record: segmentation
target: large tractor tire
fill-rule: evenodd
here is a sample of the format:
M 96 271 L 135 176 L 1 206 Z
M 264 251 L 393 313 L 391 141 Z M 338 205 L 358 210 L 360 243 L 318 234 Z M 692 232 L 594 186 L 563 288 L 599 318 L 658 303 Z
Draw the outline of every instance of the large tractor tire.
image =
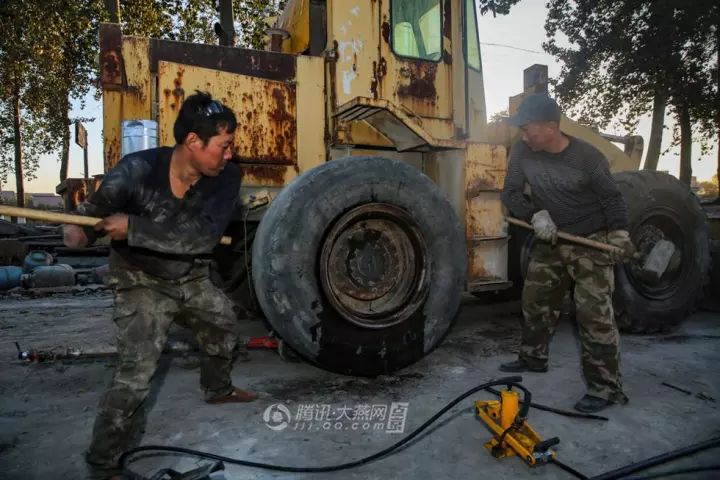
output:
M 627 263 L 616 268 L 614 304 L 618 324 L 621 329 L 634 332 L 648 333 L 665 330 L 677 324 L 695 310 L 702 296 L 704 286 L 708 280 L 710 261 L 709 234 L 705 215 L 697 198 L 687 186 L 668 174 L 653 171 L 619 172 L 615 178 L 629 209 L 631 237 L 639 252 L 646 255 L 660 239 L 673 241 L 676 250 L 665 272 L 659 280 L 648 279 L 641 271 L 642 261 Z
M 466 278 L 466 249 L 459 222 L 451 205 L 434 183 L 416 169 L 402 162 L 374 157 L 353 157 L 329 162 L 305 173 L 285 188 L 272 203 L 261 222 L 254 241 L 252 269 L 256 295 L 267 320 L 284 341 L 306 359 L 325 369 L 344 374 L 370 376 L 389 373 L 417 361 L 433 349 L 445 336 L 458 310 Z

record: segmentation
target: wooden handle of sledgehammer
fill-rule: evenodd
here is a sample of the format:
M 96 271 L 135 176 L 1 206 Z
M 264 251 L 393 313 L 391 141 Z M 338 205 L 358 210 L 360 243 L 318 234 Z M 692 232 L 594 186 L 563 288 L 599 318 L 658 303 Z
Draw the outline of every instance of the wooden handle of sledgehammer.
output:
M 560 231 L 558 231 L 557 236 L 562 239 L 600 250 L 609 253 L 617 252 L 618 247 L 583 237 L 578 236 Z M 506 217 L 507 221 L 512 224 L 528 229 L 533 230 L 533 226 L 526 222 L 512 217 Z
M 34 209 L 0 205 L 0 215 L 7 215 L 11 217 L 21 217 L 33 220 L 52 223 L 58 223 L 92 227 L 102 220 L 101 218 L 60 213 Z M 232 240 L 231 237 L 223 236 L 220 240 L 220 245 L 230 245 Z

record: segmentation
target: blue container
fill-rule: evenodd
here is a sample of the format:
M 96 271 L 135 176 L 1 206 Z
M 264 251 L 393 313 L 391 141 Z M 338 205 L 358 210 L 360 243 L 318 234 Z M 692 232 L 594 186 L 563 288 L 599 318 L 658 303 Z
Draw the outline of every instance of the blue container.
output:
M 45 251 L 37 250 L 36 251 L 32 251 L 27 254 L 24 260 L 24 266 L 25 272 L 29 273 L 33 271 L 36 267 L 52 265 L 54 262 L 53 256 Z
M 0 268 L 0 291 L 8 290 L 21 285 L 21 275 L 23 274 L 23 270 L 21 267 L 13 266 L 4 266 Z

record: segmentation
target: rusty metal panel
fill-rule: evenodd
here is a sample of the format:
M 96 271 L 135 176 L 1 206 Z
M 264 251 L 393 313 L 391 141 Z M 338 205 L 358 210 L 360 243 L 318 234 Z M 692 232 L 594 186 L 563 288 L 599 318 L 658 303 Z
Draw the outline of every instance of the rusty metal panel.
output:
M 103 153 L 105 173 L 112 168 L 119 162 L 121 151 L 121 138 L 122 104 L 124 92 L 116 90 L 103 90 Z
M 395 148 L 395 145 L 385 136 L 365 121 L 354 121 L 352 122 L 340 122 L 337 127 L 337 136 L 336 141 L 340 144 L 364 146 L 373 146 L 387 148 Z
M 160 61 L 158 78 L 159 84 L 159 141 L 161 145 L 174 145 L 175 141 L 172 135 L 173 125 L 185 96 L 192 94 L 196 90 L 207 91 L 235 111 L 238 119 L 238 126 L 235 137 L 235 150 L 240 163 L 294 165 L 296 160 L 296 86 L 292 84 L 186 65 Z
M 152 119 L 151 108 L 151 76 L 149 64 L 149 39 L 137 37 L 124 37 L 122 43 L 122 55 L 124 66 L 125 84 L 122 107 L 122 120 Z
M 67 212 L 72 212 L 76 210 L 78 205 L 84 202 L 89 197 L 92 192 L 91 190 L 94 184 L 94 180 L 92 179 L 68 178 L 56 187 L 56 193 L 63 197 L 64 209 Z
M 466 217 L 468 238 L 506 235 L 507 229 L 500 197 L 501 192 L 506 172 L 506 150 L 503 146 L 487 144 L 468 144 L 465 165 L 465 184 L 466 200 L 468 205 Z
M 434 148 L 439 149 L 464 149 L 464 142 L 450 139 L 433 137 L 425 128 L 426 123 L 432 127 L 432 122 L 436 119 L 422 119 L 414 115 L 406 109 L 384 99 L 376 99 L 365 97 L 357 97 L 351 101 L 338 107 L 334 116 L 341 122 L 336 129 L 343 128 L 347 131 L 347 127 L 343 123 L 357 123 L 361 121 L 367 122 L 386 138 L 390 140 L 396 149 L 400 151 L 415 150 L 427 151 Z M 372 144 L 377 147 L 383 144 Z
M 120 24 L 101 23 L 100 28 L 100 32 L 99 36 L 100 40 L 100 78 L 103 89 L 114 88 L 119 88 L 122 84 L 122 54 L 121 50 L 122 36 Z
M 186 65 L 274 80 L 291 80 L 295 78 L 296 72 L 295 56 L 282 53 L 203 44 L 180 42 L 166 40 L 150 39 L 150 67 L 151 73 L 158 73 L 160 62 L 178 63 Z
M 334 82 L 335 92 L 335 107 L 341 105 L 359 96 L 373 96 L 371 89 L 371 84 L 374 80 L 375 72 L 378 67 L 379 15 L 379 1 L 355 0 L 347 0 L 340 2 L 328 2 L 328 22 L 329 28 L 328 37 L 336 49 L 335 77 L 330 80 Z
M 471 143 L 466 150 L 464 187 L 465 193 L 465 217 L 466 237 L 468 244 L 468 283 L 476 286 L 483 283 L 505 282 L 507 278 L 507 223 L 504 218 L 504 209 L 500 196 L 506 173 L 507 159 L 505 146 Z
M 476 191 L 468 190 L 468 203 L 466 215 L 466 232 L 469 239 L 500 236 L 506 235 L 507 229 L 504 217 L 503 206 L 501 202 L 499 192 L 487 191 Z
M 297 111 L 302 112 L 302 121 L 297 123 L 297 163 L 301 173 L 325 162 L 326 158 L 325 131 L 326 119 L 324 73 L 324 60 L 320 57 L 299 56 L 297 60 Z
M 381 38 L 376 65 L 383 65 L 382 72 L 377 76 L 377 89 L 376 98 L 385 98 L 408 109 L 418 116 L 445 119 L 452 125 L 453 102 L 452 61 L 452 24 L 450 14 L 451 2 L 454 7 L 457 1 L 445 0 L 441 2 L 443 11 L 442 18 L 442 55 L 438 62 L 407 58 L 396 55 L 392 49 L 392 26 L 390 16 L 391 1 L 381 3 Z M 445 138 L 435 132 L 429 131 L 434 137 Z
M 291 166 L 264 164 L 259 164 L 239 163 L 242 176 L 242 183 L 243 187 L 283 187 L 299 175 L 298 166 Z
M 472 290 L 481 290 L 478 286 L 482 284 L 491 283 L 501 283 L 507 281 L 507 266 L 508 246 L 507 239 L 495 239 L 472 245 L 471 245 L 468 251 L 469 255 L 468 260 L 468 283 Z

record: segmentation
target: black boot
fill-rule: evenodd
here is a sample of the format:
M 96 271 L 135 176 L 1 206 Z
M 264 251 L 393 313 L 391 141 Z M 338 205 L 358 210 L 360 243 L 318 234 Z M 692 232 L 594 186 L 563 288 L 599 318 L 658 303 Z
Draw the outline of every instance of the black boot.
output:
M 593 413 L 598 412 L 604 409 L 613 404 L 610 400 L 586 394 L 583 398 L 576 403 L 574 407 L 578 411 L 586 413 Z
M 501 364 L 499 368 L 500 371 L 513 373 L 524 372 L 548 372 L 548 366 L 538 367 L 534 367 L 530 365 L 523 359 L 519 359 L 514 361 L 506 363 Z

